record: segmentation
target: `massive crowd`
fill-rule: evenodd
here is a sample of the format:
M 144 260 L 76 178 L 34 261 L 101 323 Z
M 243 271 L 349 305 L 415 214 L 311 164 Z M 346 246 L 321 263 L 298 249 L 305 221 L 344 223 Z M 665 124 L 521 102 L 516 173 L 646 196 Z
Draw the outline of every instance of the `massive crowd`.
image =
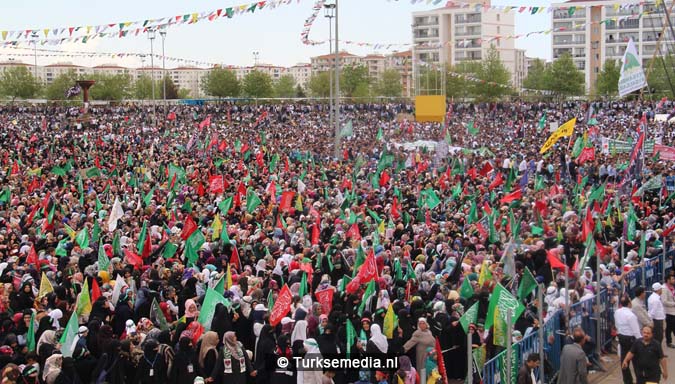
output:
M 411 106 L 394 104 L 343 105 L 342 118 L 353 126 L 334 158 L 334 136 L 326 107 L 318 104 L 167 106 L 128 105 L 91 107 L 86 115 L 78 108 L 43 106 L 0 106 L 0 350 L 1 383 L 407 383 L 462 379 L 467 375 L 467 337 L 460 319 L 476 302 L 477 313 L 468 328 L 484 362 L 503 351 L 488 315 L 491 291 L 503 287 L 526 307 L 514 325 L 514 341 L 539 329 L 539 315 L 545 318 L 606 288 L 611 292 L 610 308 L 622 307 L 626 273 L 669 243 L 675 212 L 669 183 L 673 163 L 646 152 L 602 151 L 602 137 L 637 143 L 640 131 L 664 146 L 675 142 L 674 132 L 654 116 L 671 112 L 673 104 L 669 102 L 449 104 L 445 124 L 410 122 Z M 398 359 L 398 370 L 350 370 L 304 371 L 270 365 L 277 357 L 312 356 L 388 354 Z M 663 330 L 661 313 L 646 312 L 643 292 L 632 303 L 642 325 L 654 325 L 654 337 L 673 343 L 675 303 L 664 306 L 668 321 Z M 574 134 L 543 154 L 538 153 L 553 124 L 562 124 L 576 116 Z M 519 288 L 530 273 L 546 294 L 540 303 L 533 291 L 520 295 Z M 413 145 L 423 141 L 439 143 L 429 147 Z M 671 279 L 661 289 L 674 291 Z

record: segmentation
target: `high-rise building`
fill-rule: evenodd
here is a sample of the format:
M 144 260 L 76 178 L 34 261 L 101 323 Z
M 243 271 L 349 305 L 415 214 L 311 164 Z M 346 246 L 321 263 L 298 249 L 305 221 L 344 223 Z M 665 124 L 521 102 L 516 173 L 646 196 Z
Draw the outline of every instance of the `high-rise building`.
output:
M 415 65 L 434 64 L 445 64 L 454 65 L 463 61 L 480 61 L 485 57 L 488 50 L 492 45 L 496 49 L 502 62 L 511 74 L 512 82 L 515 87 L 520 88 L 521 78 L 517 71 L 515 39 L 498 39 L 487 42 L 494 37 L 514 35 L 515 27 L 514 12 L 505 12 L 489 8 L 491 1 L 475 0 L 468 0 L 461 4 L 455 5 L 450 4 L 446 7 L 428 11 L 414 12 L 412 16 L 413 20 L 412 28 L 414 48 L 414 59 Z
M 551 14 L 553 28 L 552 39 L 552 56 L 554 61 L 566 52 L 571 55 L 577 67 L 585 73 L 586 91 L 591 92 L 606 60 L 621 60 L 628 42 L 632 38 L 642 59 L 644 68 L 648 68 L 648 63 L 657 52 L 660 40 L 660 55 L 668 52 L 667 46 L 672 45 L 675 41 L 668 28 L 663 29 L 666 19 L 661 7 L 657 7 L 655 1 L 647 1 L 638 3 L 625 1 L 597 1 L 574 0 L 551 5 L 556 8 Z

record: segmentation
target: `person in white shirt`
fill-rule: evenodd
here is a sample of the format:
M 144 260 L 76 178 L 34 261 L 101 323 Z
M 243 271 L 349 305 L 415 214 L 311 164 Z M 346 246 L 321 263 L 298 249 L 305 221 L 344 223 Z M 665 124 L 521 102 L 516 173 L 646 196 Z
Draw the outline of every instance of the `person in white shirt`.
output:
M 661 298 L 666 316 L 665 325 L 665 336 L 667 347 L 671 348 L 675 348 L 672 342 L 672 334 L 675 333 L 675 276 L 671 275 L 666 278 L 666 283 L 662 290 Z
M 637 317 L 631 310 L 631 299 L 627 296 L 621 297 L 621 307 L 614 312 L 615 325 L 618 335 L 620 350 L 621 361 L 624 361 L 626 355 L 630 350 L 634 342 L 641 337 L 640 329 Z M 633 379 L 629 366 L 622 370 L 623 382 L 625 384 L 633 384 Z
M 662 301 L 661 300 L 662 285 L 657 282 L 652 285 L 652 289 L 653 293 L 649 296 L 647 303 L 648 307 L 648 312 L 653 321 L 654 326 L 653 328 L 654 340 L 661 344 L 663 339 L 663 324 L 665 320 L 665 313 Z

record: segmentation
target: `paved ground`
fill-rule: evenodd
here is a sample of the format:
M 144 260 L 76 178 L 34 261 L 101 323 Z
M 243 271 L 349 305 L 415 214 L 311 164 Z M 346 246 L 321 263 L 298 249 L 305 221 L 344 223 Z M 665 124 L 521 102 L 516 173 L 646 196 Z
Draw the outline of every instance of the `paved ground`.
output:
M 616 355 L 603 356 L 603 361 L 608 372 L 604 374 L 595 373 L 589 380 L 591 384 L 621 384 L 623 381 L 619 361 L 619 357 Z M 661 383 L 675 383 L 675 349 L 666 348 L 665 341 L 663 345 L 664 349 L 664 353 L 668 356 L 668 369 L 669 377 L 668 381 L 661 380 Z

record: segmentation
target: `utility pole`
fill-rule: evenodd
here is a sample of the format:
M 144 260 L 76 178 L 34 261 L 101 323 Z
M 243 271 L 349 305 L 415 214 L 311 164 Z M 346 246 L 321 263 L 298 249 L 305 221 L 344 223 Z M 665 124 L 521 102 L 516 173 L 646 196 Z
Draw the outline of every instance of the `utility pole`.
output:
M 159 32 L 162 39 L 162 63 L 163 85 L 163 90 L 164 114 L 166 117 L 167 113 L 167 107 L 166 84 L 166 78 L 165 55 L 165 42 L 166 32 L 167 31 L 163 30 Z
M 331 57 L 333 53 L 332 36 L 332 18 L 336 17 L 334 16 L 335 5 L 333 4 L 325 4 L 325 17 L 328 18 L 329 26 L 329 57 Z M 329 120 L 329 126 L 333 126 L 333 74 L 328 70 L 329 82 Z
M 335 0 L 335 96 L 335 105 L 334 109 L 335 125 L 335 136 L 334 155 L 337 160 L 339 158 L 340 140 L 340 82 L 339 78 L 340 74 L 339 71 L 340 67 L 339 56 L 339 15 L 338 4 L 339 0 Z
M 153 29 L 148 32 L 150 41 L 151 49 L 151 56 L 150 54 L 151 62 L 151 81 L 152 89 L 153 111 L 153 118 L 154 120 L 155 110 L 155 88 L 154 65 L 154 57 L 153 42 L 156 36 L 155 34 L 155 30 Z
M 37 50 L 38 34 L 34 32 L 31 34 L 33 45 L 34 43 L 34 76 L 36 81 L 38 81 L 38 76 L 37 57 Z

